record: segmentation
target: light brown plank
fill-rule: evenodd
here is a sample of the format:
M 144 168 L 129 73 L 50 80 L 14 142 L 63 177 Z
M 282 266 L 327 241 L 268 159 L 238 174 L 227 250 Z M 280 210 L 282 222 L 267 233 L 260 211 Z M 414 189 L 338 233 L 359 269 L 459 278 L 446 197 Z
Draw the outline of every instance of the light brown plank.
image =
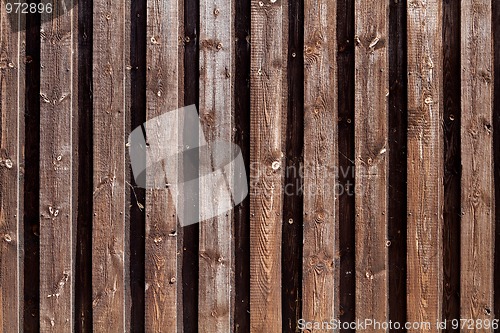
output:
M 326 0 L 306 0 L 304 4 L 304 117 L 304 200 L 303 281 L 303 318 L 308 321 L 328 321 L 339 316 L 339 290 L 338 197 L 341 193 L 340 188 L 336 187 L 339 174 L 338 165 L 337 124 L 336 29 L 336 3 Z M 314 332 L 326 332 L 326 330 L 314 330 Z
M 284 140 L 284 125 L 286 121 L 286 58 L 287 4 L 280 1 L 252 0 L 251 5 L 251 68 L 250 72 L 251 90 L 251 116 L 250 185 L 250 275 L 250 332 L 261 332 L 282 333 L 281 284 L 281 248 L 283 188 Z
M 161 177 L 162 184 L 157 183 L 155 189 L 146 189 L 146 246 L 145 269 L 146 286 L 145 299 L 145 324 L 147 332 L 175 332 L 178 324 L 183 319 L 178 317 L 178 290 L 180 286 L 180 277 L 177 273 L 178 257 L 178 238 L 177 217 L 174 203 L 165 183 L 165 178 Z M 172 1 L 150 0 L 147 7 L 148 12 L 147 41 L 147 85 L 146 89 L 147 107 L 147 120 L 176 109 L 180 106 L 179 97 L 179 68 L 177 59 L 179 54 L 179 36 L 178 21 L 181 14 L 179 10 L 179 1 Z M 158 133 L 151 132 L 146 124 L 147 137 L 149 144 L 158 147 L 165 147 L 165 145 L 177 145 L 178 136 L 169 141 L 167 131 Z M 154 177 L 159 175 L 148 173 L 147 177 Z M 174 183 L 176 179 L 168 179 L 168 183 Z M 171 162 L 176 162 L 171 158 Z
M 442 6 L 440 0 L 432 0 L 425 3 L 419 1 L 407 3 L 408 77 L 408 139 L 407 196 L 408 218 L 407 241 L 407 290 L 408 322 L 433 322 L 431 329 L 408 330 L 410 332 L 439 332 L 435 324 L 442 317 L 443 277 L 442 255 L 443 201 L 443 136 L 441 128 L 442 114 L 442 31 L 441 27 L 442 17 Z
M 362 320 L 369 318 L 382 322 L 388 321 L 388 271 L 387 224 L 388 138 L 388 52 L 387 48 L 389 0 L 381 1 L 356 0 L 355 5 L 355 109 L 355 169 L 356 185 L 355 190 L 356 270 L 356 318 Z
M 129 167 L 126 163 L 125 147 L 128 134 L 129 108 L 129 45 L 130 27 L 129 23 L 130 1 L 95 0 L 93 10 L 94 23 L 93 36 L 93 65 L 94 165 L 93 240 L 92 276 L 93 290 L 93 318 L 94 332 L 128 332 L 130 328 L 130 309 L 128 305 L 129 285 L 127 281 L 127 232 L 129 199 L 127 180 Z
M 200 115 L 203 132 L 209 148 L 213 148 L 214 141 L 232 142 L 234 123 L 233 111 L 234 51 L 234 0 L 205 0 L 200 2 Z M 199 265 L 199 332 L 223 333 L 232 331 L 232 324 L 234 313 L 234 260 L 232 210 L 226 213 L 200 222 Z M 217 186 L 205 177 L 200 180 L 200 212 L 202 219 L 205 211 L 218 210 L 226 201 L 233 185 L 232 176 L 233 172 L 229 164 L 226 175 L 218 181 L 224 181 Z M 202 154 L 199 163 L 204 163 Z M 200 170 L 205 168 L 200 164 Z
M 11 21 L 7 12 L 2 4 L 0 11 L 0 169 L 0 268 L 1 272 L 0 277 L 0 332 L 20 332 L 22 325 L 23 299 L 23 263 L 22 259 L 23 231 L 23 197 L 24 133 L 24 79 L 25 69 L 23 58 L 25 41 L 24 20 L 21 15 Z
M 494 195 L 492 137 L 493 88 L 492 17 L 491 0 L 466 0 L 461 2 L 461 76 L 462 114 L 461 131 L 462 183 L 461 200 L 462 204 L 461 239 L 461 318 L 477 320 L 493 319 L 493 305 L 494 225 Z M 470 332 L 493 332 L 493 329 L 471 329 L 465 328 Z
M 77 92 L 74 88 L 74 83 L 77 79 L 76 56 L 78 51 L 74 49 L 76 35 L 74 22 L 76 13 L 72 10 L 68 11 L 59 2 L 54 4 L 53 14 L 42 13 L 40 61 L 40 269 L 40 332 L 71 331 L 73 327 L 74 299 L 74 250 L 73 236 L 75 227 L 73 198 L 77 195 L 73 190 L 74 156 L 73 117 L 77 115 Z

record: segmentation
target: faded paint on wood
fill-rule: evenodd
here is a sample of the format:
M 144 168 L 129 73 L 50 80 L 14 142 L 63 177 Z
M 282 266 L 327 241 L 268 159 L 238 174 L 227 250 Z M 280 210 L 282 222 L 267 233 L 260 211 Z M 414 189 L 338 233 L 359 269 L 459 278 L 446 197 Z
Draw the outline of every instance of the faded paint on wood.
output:
M 22 258 L 23 234 L 23 209 L 24 149 L 24 95 L 25 91 L 24 80 L 25 69 L 23 56 L 25 48 L 24 20 L 20 14 L 16 19 L 9 19 L 6 9 L 2 5 L 0 9 L 0 264 L 1 268 L 0 281 L 0 332 L 20 332 L 23 325 L 22 321 L 23 303 L 23 262 Z M 17 24 L 16 28 L 10 25 Z
M 252 0 L 251 5 L 251 56 L 250 79 L 251 90 L 250 155 L 250 277 L 250 332 L 281 333 L 282 328 L 281 289 L 281 254 L 283 169 L 284 157 L 283 151 L 286 104 L 283 97 L 286 96 L 286 43 L 287 17 L 286 4 L 280 1 L 274 2 Z
M 338 236 L 339 227 L 338 204 L 339 189 L 337 183 L 340 172 L 338 168 L 337 113 L 337 68 L 336 55 L 337 51 L 336 34 L 336 4 L 330 1 L 320 0 L 306 0 L 304 4 L 304 126 L 304 217 L 303 266 L 303 309 L 301 318 L 311 321 L 328 321 L 339 316 L 339 276 L 340 262 Z
M 61 3 L 56 3 L 52 14 L 42 14 L 40 58 L 40 233 L 40 332 L 72 331 L 73 327 L 74 301 L 74 232 L 75 228 L 74 181 L 74 152 L 73 119 L 78 113 L 76 81 L 77 77 L 75 41 L 76 36 L 76 11 L 72 10 L 66 12 Z
M 493 319 L 493 305 L 494 225 L 494 209 L 493 150 L 492 120 L 493 104 L 493 82 L 492 15 L 491 0 L 467 0 L 461 2 L 461 80 L 462 110 L 461 145 L 462 167 L 461 197 L 462 207 L 461 236 L 461 318 L 477 320 Z M 475 329 L 474 332 L 493 332 L 493 329 Z
M 433 0 L 426 3 L 412 2 L 407 3 L 408 16 L 407 23 L 408 58 L 408 144 L 407 199 L 408 215 L 407 238 L 407 298 L 408 310 L 407 317 L 409 322 L 428 322 L 435 323 L 441 319 L 442 313 L 443 268 L 442 264 L 443 172 L 443 136 L 441 128 L 442 118 L 442 37 L 441 31 L 442 13 L 441 0 Z M 430 329 L 408 330 L 412 332 L 439 332 L 438 328 L 433 324 Z
M 180 285 L 178 270 L 178 237 L 177 216 L 172 196 L 168 188 L 170 183 L 175 183 L 176 179 L 170 177 L 166 180 L 160 169 L 156 175 L 155 169 L 146 176 L 154 178 L 155 188 L 146 190 L 146 241 L 145 274 L 146 284 L 145 301 L 146 315 L 145 324 L 147 332 L 175 332 L 179 323 L 178 312 L 178 289 Z M 179 58 L 179 36 L 178 22 L 180 13 L 178 1 L 164 1 L 154 0 L 148 1 L 147 48 L 147 79 L 146 94 L 147 102 L 146 119 L 149 120 L 168 112 L 175 110 L 179 107 L 179 63 L 174 60 Z M 147 142 L 156 149 L 170 151 L 165 145 L 172 146 L 178 145 L 178 136 L 169 137 L 170 128 L 165 128 L 159 123 L 160 128 L 166 130 L 156 133 L 146 130 Z M 177 169 L 177 159 L 171 157 L 169 163 L 174 174 Z
M 215 142 L 232 142 L 234 123 L 233 111 L 234 107 L 233 87 L 234 75 L 234 21 L 234 2 L 225 0 L 200 1 L 200 89 L 199 100 L 202 131 L 210 151 L 217 154 L 217 150 L 213 150 Z M 233 212 L 229 211 L 216 217 L 200 222 L 199 233 L 199 309 L 198 326 L 200 332 L 217 332 L 222 333 L 232 331 L 234 311 L 234 281 Z M 213 178 L 200 178 L 200 192 L 199 201 L 200 213 L 219 210 L 231 197 L 231 190 L 234 184 L 231 163 L 224 168 L 227 173 L 218 179 L 218 184 L 211 183 Z M 206 168 L 202 149 L 200 159 L 200 173 L 211 172 L 213 165 Z M 204 140 L 200 136 L 200 145 Z M 214 156 L 217 160 L 221 156 Z
M 387 221 L 388 141 L 388 53 L 387 49 L 389 5 L 388 1 L 356 0 L 355 5 L 355 97 L 355 167 L 356 185 L 355 189 L 356 271 L 356 318 L 363 320 L 369 318 L 382 322 L 388 321 L 388 274 Z
M 128 300 L 127 263 L 127 233 L 129 198 L 126 181 L 129 167 L 126 163 L 125 147 L 128 134 L 129 92 L 129 73 L 128 52 L 130 2 L 126 1 L 95 0 L 93 10 L 94 23 L 93 36 L 93 74 L 94 150 L 93 233 L 92 271 L 93 297 L 93 320 L 94 332 L 128 332 L 130 324 Z

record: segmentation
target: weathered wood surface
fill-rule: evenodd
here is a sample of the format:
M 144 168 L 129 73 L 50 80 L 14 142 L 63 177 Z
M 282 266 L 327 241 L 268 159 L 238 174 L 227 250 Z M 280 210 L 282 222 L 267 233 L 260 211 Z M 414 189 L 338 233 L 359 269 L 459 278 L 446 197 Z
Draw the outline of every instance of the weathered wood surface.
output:
M 407 206 L 408 212 L 407 243 L 407 294 L 408 322 L 428 322 L 435 323 L 442 318 L 442 256 L 443 172 L 443 134 L 441 129 L 442 119 L 442 35 L 441 31 L 442 13 L 441 1 L 428 1 L 427 3 L 411 2 L 407 3 L 408 17 L 407 23 L 408 57 L 408 119 Z M 439 332 L 434 324 L 430 330 L 409 330 L 413 332 Z
M 286 108 L 284 104 L 286 85 L 284 79 L 286 59 L 284 56 L 286 48 L 286 6 L 284 2 L 261 1 L 253 0 L 251 4 L 251 64 L 250 68 L 251 100 L 251 121 L 250 180 L 250 237 L 251 241 L 250 254 L 250 326 L 250 332 L 264 332 L 277 333 L 282 331 L 281 286 L 281 250 L 283 169 L 283 127 Z
M 124 2 L 98 0 L 73 6 L 70 12 L 49 14 L 25 16 L 28 33 L 0 8 L 0 332 L 36 331 L 155 332 L 296 332 L 298 318 L 318 321 L 368 319 L 418 322 L 448 320 L 448 333 L 451 318 L 490 319 L 500 311 L 493 297 L 500 285 L 493 272 L 500 262 L 495 256 L 495 224 L 498 219 L 494 178 L 499 158 L 493 140 L 499 120 L 494 89 L 493 47 L 498 48 L 499 3 L 490 0 L 438 1 L 301 0 L 294 2 L 268 0 L 221 1 L 191 0 Z M 189 219 L 221 205 L 230 181 L 216 186 L 204 178 L 191 189 L 200 205 L 190 209 L 181 204 L 186 198 L 173 197 L 167 188 L 190 170 L 186 159 L 169 158 L 163 166 L 169 171 L 153 168 L 148 174 L 158 185 L 156 189 L 138 190 L 131 178 L 126 141 L 132 127 L 191 103 L 199 106 L 202 128 L 197 134 L 181 117 L 174 120 L 179 136 L 155 121 L 145 126 L 148 144 L 164 152 L 222 140 L 241 144 L 250 178 L 250 199 L 233 211 L 188 227 L 179 227 L 180 213 Z
M 461 2 L 461 88 L 462 102 L 461 145 L 462 167 L 461 197 L 462 209 L 461 234 L 461 318 L 477 320 L 492 319 L 493 305 L 494 223 L 494 211 L 493 148 L 492 122 L 493 104 L 493 70 L 492 29 L 492 12 L 491 1 L 483 0 L 467 0 Z M 492 328 L 473 328 L 472 332 L 493 332 Z
M 234 132 L 234 120 L 233 116 L 234 100 L 233 88 L 234 76 L 234 1 L 200 1 L 200 76 L 199 111 L 204 139 L 200 137 L 200 146 L 206 139 L 207 145 L 212 150 L 215 142 L 233 142 Z M 233 211 L 200 222 L 199 231 L 199 307 L 198 328 L 199 332 L 216 332 L 220 333 L 232 331 L 232 323 L 234 316 L 234 258 Z M 199 197 L 200 217 L 206 212 L 215 211 L 231 199 L 231 190 L 234 186 L 233 174 L 234 170 L 228 165 L 228 173 L 217 179 L 217 184 L 210 183 L 215 179 L 205 177 L 200 179 L 200 193 Z M 202 166 L 205 162 L 202 148 L 200 156 L 200 176 L 213 171 Z
M 338 236 L 339 229 L 338 198 L 344 189 L 338 182 L 338 178 L 343 170 L 338 169 L 338 156 L 337 127 L 331 125 L 337 123 L 337 71 L 336 52 L 337 48 L 336 35 L 336 6 L 334 2 L 319 0 L 305 0 L 304 7 L 304 128 L 304 207 L 303 262 L 303 305 L 302 318 L 321 322 L 328 321 L 339 316 L 339 274 L 340 262 Z
M 388 1 L 376 1 L 356 0 L 355 30 L 356 56 L 355 83 L 355 153 L 356 173 L 355 201 L 356 209 L 356 318 L 370 318 L 382 322 L 388 321 L 388 270 L 387 229 L 387 189 L 388 167 L 387 147 L 388 135 L 388 54 L 387 50 L 388 28 Z
M 127 177 L 129 167 L 125 163 L 126 136 L 128 135 L 129 105 L 129 60 L 129 25 L 130 1 L 95 0 L 93 11 L 94 20 L 93 39 L 93 70 L 94 156 L 93 249 L 92 258 L 93 310 L 93 320 L 94 332 L 128 332 L 130 323 L 128 302 L 127 261 L 127 211 L 129 207 Z
M 24 95 L 25 91 L 24 80 L 25 69 L 23 57 L 25 45 L 24 20 L 20 14 L 16 19 L 10 20 L 4 6 L 0 10 L 0 264 L 1 268 L 0 281 L 0 332 L 19 332 L 23 326 L 22 315 L 24 305 L 23 298 L 23 261 L 22 257 L 23 237 L 23 212 L 24 148 Z M 16 24 L 17 28 L 10 25 Z
M 179 249 L 178 249 L 177 214 L 172 196 L 168 189 L 168 183 L 176 183 L 175 179 L 170 178 L 166 181 L 162 170 L 154 169 L 146 175 L 154 179 L 154 188 L 146 190 L 146 229 L 145 280 L 146 284 L 145 301 L 145 326 L 147 332 L 175 332 L 179 323 L 178 316 L 178 291 L 180 283 L 178 268 Z M 174 60 L 179 58 L 179 31 L 178 22 L 180 18 L 179 1 L 148 1 L 147 42 L 146 120 L 153 122 L 152 126 L 146 125 L 146 135 L 148 144 L 159 151 L 165 150 L 166 145 L 171 146 L 178 145 L 178 137 L 168 137 L 170 128 L 166 128 L 152 119 L 165 113 L 175 110 L 180 106 L 179 95 L 179 62 Z M 166 131 L 150 132 L 149 128 L 153 129 L 156 125 Z M 177 159 L 170 157 L 172 165 L 178 163 Z M 177 167 L 173 166 L 174 174 Z M 152 173 L 159 171 L 156 175 Z
M 75 202 L 76 194 L 73 186 L 75 181 L 74 144 L 73 118 L 78 114 L 78 102 L 76 85 L 77 77 L 75 41 L 77 12 L 73 10 L 67 11 L 58 3 L 51 14 L 42 14 L 40 60 L 40 217 L 40 332 L 72 331 L 74 316 L 74 233 L 76 224 L 74 214 L 77 208 Z

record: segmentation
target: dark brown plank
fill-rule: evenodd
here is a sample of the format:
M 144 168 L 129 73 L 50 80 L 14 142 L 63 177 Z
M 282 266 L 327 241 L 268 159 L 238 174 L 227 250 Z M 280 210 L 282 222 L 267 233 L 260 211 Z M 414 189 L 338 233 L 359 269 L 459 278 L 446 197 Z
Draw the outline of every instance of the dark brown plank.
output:
M 355 141 L 354 137 L 355 89 L 355 55 L 354 30 L 355 0 L 337 0 L 337 38 L 338 52 L 337 57 L 338 97 L 338 123 L 338 167 L 340 171 L 339 183 L 345 190 L 343 194 L 339 196 L 339 238 L 340 272 L 339 284 L 340 294 L 339 319 L 346 322 L 355 321 L 355 201 L 354 193 L 355 179 L 354 157 L 355 153 L 354 149 Z M 355 330 L 346 328 L 341 332 L 352 332 Z
M 302 266 L 303 262 L 302 243 L 296 241 L 303 238 L 303 193 L 302 189 L 303 173 L 299 171 L 303 165 L 304 131 L 304 57 L 303 53 L 304 45 L 304 4 L 303 0 L 291 2 L 288 6 L 288 27 L 287 84 L 288 98 L 286 127 L 285 176 L 284 174 L 285 193 L 283 201 L 283 214 L 282 235 L 282 308 L 283 332 L 295 332 L 298 321 L 302 316 Z
M 137 186 L 135 179 L 131 179 L 130 204 L 130 235 L 134 235 L 130 239 L 129 247 L 130 251 L 130 292 L 132 301 L 131 304 L 131 332 L 141 332 L 145 327 L 145 235 L 145 221 L 146 217 L 145 208 L 145 199 L 146 193 L 145 189 Z M 133 1 L 131 4 L 131 24 L 130 53 L 131 75 L 130 74 L 131 96 L 132 96 L 130 110 L 131 115 L 130 117 L 131 129 L 135 129 L 139 126 L 143 125 L 146 120 L 146 107 L 147 55 L 147 1 Z
M 3 4 L 0 10 L 0 269 L 2 273 L 0 277 L 0 332 L 18 332 L 22 331 L 23 291 L 22 247 L 23 243 L 23 199 L 24 131 L 24 73 L 25 69 L 23 56 L 25 39 L 24 26 L 25 22 L 20 13 L 16 18 L 8 18 L 15 13 L 8 14 Z
M 32 98 L 32 96 L 39 96 L 40 90 L 40 14 L 26 16 L 26 58 L 25 104 L 25 133 L 24 198 L 24 238 L 23 242 L 24 248 L 24 299 L 23 328 L 25 332 L 40 332 L 40 288 L 40 257 L 39 253 L 40 199 L 39 195 L 40 185 L 40 179 L 39 175 L 40 165 L 40 98 Z
M 318 0 L 306 0 L 304 4 L 304 170 L 304 198 L 303 293 L 303 305 L 302 318 L 308 321 L 328 321 L 339 316 L 339 255 L 338 232 L 339 228 L 338 205 L 338 197 L 345 190 L 336 182 L 340 173 L 338 167 L 338 158 L 337 127 L 331 124 L 337 124 L 337 83 L 336 52 L 337 48 L 336 33 L 336 5 L 330 1 Z
M 407 125 L 408 121 L 407 100 L 407 1 L 390 1 L 389 32 L 389 39 L 388 43 L 389 51 L 389 147 L 388 151 L 389 157 L 388 195 L 389 199 L 388 206 L 389 214 L 388 218 L 389 262 L 389 319 L 393 322 L 404 323 L 407 319 L 407 308 L 405 300 L 407 296 L 407 191 Z M 402 332 L 394 327 L 390 332 Z
M 93 10 L 94 21 L 93 40 L 93 75 L 94 101 L 93 105 L 94 123 L 94 177 L 92 277 L 93 289 L 93 332 L 124 332 L 129 330 L 130 323 L 128 301 L 128 295 L 126 243 L 128 202 L 127 175 L 128 167 L 125 162 L 125 141 L 128 134 L 127 124 L 129 109 L 128 79 L 129 75 L 128 50 L 130 1 L 95 0 Z
M 408 259 L 407 266 L 407 290 L 408 322 L 427 322 L 436 323 L 442 316 L 442 212 L 443 202 L 442 166 L 443 148 L 441 124 L 442 114 L 442 78 L 441 74 L 442 52 L 442 35 L 441 31 L 442 13 L 441 1 L 436 0 L 425 3 L 409 2 L 407 7 L 408 13 L 407 27 L 408 43 L 408 161 L 407 201 L 408 217 L 407 242 Z M 429 329 L 421 329 L 417 331 L 439 332 L 435 324 Z
M 183 237 L 182 256 L 182 306 L 183 326 L 184 332 L 198 332 L 198 287 L 199 265 L 199 224 L 192 224 L 182 228 Z M 184 101 L 183 105 L 198 105 L 199 97 L 199 38 L 200 32 L 199 28 L 200 16 L 200 0 L 183 0 L 184 20 L 183 24 L 184 32 L 184 50 L 183 66 L 184 70 L 183 95 Z M 184 144 L 192 146 L 198 144 L 198 133 L 194 132 L 182 139 Z M 197 195 L 199 191 L 196 183 L 192 189 L 191 195 Z M 199 199 L 196 197 L 191 199 L 196 203 Z M 192 214 L 199 214 L 195 210 Z
M 243 0 L 235 2 L 235 36 L 236 40 L 235 51 L 234 106 L 235 120 L 235 143 L 241 148 L 246 170 L 249 170 L 250 152 L 250 35 L 250 0 Z M 235 307 L 233 327 L 232 331 L 236 333 L 249 332 L 250 328 L 250 239 L 250 221 L 249 196 L 235 208 L 234 215 L 235 277 Z M 247 181 L 249 176 L 247 171 Z
M 145 303 L 145 326 L 147 332 L 173 332 L 178 325 L 177 304 L 177 292 L 179 281 L 177 274 L 177 216 L 174 203 L 163 176 L 161 184 L 156 182 L 154 188 L 146 190 L 146 242 L 145 277 L 146 284 Z M 147 140 L 150 145 L 161 149 L 167 145 L 177 145 L 178 137 L 168 138 L 168 132 L 154 132 L 155 122 L 154 118 L 179 107 L 179 63 L 172 60 L 178 58 L 179 52 L 179 36 L 178 32 L 179 6 L 178 0 L 168 2 L 156 0 L 148 1 L 147 47 L 146 120 L 151 120 L 152 126 L 145 124 Z M 147 177 L 159 176 L 148 172 Z M 169 178 L 168 183 L 175 183 L 174 179 Z M 160 128 L 170 130 L 170 128 L 163 128 L 160 123 Z M 177 161 L 171 160 L 175 165 Z
M 388 53 L 387 48 L 389 7 L 387 1 L 376 1 L 357 0 L 355 6 L 356 15 L 355 20 L 356 65 L 355 76 L 355 152 L 356 174 L 355 200 L 356 208 L 356 317 L 360 319 L 371 318 L 380 322 L 388 321 L 388 269 L 387 228 L 387 201 L 388 159 L 387 155 L 388 133 Z
M 284 100 L 286 89 L 285 77 L 286 59 L 286 19 L 287 13 L 285 3 L 277 1 L 273 2 L 253 0 L 251 4 L 251 108 L 251 116 L 250 189 L 250 218 L 251 259 L 250 312 L 251 332 L 268 332 L 273 333 L 282 332 L 281 281 L 281 252 L 283 177 L 283 127 L 286 109 Z
M 78 191 L 77 199 L 78 203 L 76 236 L 75 273 L 75 333 L 83 333 L 92 331 L 92 247 L 93 185 L 93 136 L 88 133 L 93 133 L 92 66 L 92 35 L 93 23 L 92 2 L 86 1 L 79 1 L 74 10 L 78 10 L 78 38 L 75 37 L 75 42 L 78 42 L 78 65 L 78 87 L 78 107 L 81 111 L 76 118 L 79 124 L 73 128 L 77 132 L 74 137 L 78 139 L 78 157 L 74 159 L 78 161 L 77 179 L 75 191 Z
M 467 0 L 461 2 L 461 62 L 462 72 L 461 76 L 462 114 L 461 133 L 462 179 L 461 198 L 462 202 L 461 245 L 461 318 L 476 320 L 492 319 L 493 299 L 494 225 L 494 200 L 492 128 L 493 94 L 493 76 L 492 23 L 492 12 L 491 1 L 483 0 Z M 474 325 L 473 332 L 493 332 L 492 328 L 476 329 Z
M 46 13 L 42 14 L 40 57 L 40 268 L 40 332 L 70 331 L 73 327 L 74 301 L 74 245 L 73 238 L 75 227 L 74 213 L 77 208 L 73 205 L 74 191 L 74 157 L 73 118 L 78 112 L 77 103 L 78 99 L 75 84 L 77 80 L 77 70 L 74 65 L 77 53 L 75 49 L 76 25 L 77 10 L 66 11 L 61 3 L 56 3 L 51 14 Z
M 461 150 L 460 146 L 461 114 L 460 106 L 461 100 L 461 94 L 460 33 L 460 1 L 448 0 L 443 2 L 443 22 L 442 26 L 443 34 L 443 103 L 444 167 L 443 182 L 444 186 L 443 219 L 443 320 L 451 321 L 460 318 L 460 274 L 456 273 L 460 271 L 460 263 L 461 195 L 460 185 L 461 177 Z M 445 332 L 460 332 L 459 328 L 454 329 L 452 325 L 447 325 Z

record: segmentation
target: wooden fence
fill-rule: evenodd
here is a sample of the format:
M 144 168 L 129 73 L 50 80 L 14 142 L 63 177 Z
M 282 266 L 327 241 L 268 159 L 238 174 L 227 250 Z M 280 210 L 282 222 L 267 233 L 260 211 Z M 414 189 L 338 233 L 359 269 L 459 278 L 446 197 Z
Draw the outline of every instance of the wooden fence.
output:
M 405 329 L 365 327 L 367 332 L 493 332 L 500 310 L 500 105 L 500 57 L 500 0 L 236 0 L 232 1 L 168 0 L 71 0 L 66 8 L 56 1 L 52 13 L 16 14 L 2 1 L 0 23 L 0 332 L 270 332 L 333 332 L 310 325 L 337 319 L 346 323 L 367 319 L 384 323 L 427 322 L 433 325 Z M 169 189 L 143 190 L 134 183 L 126 141 L 131 130 L 162 113 L 196 103 L 207 142 L 229 140 L 241 147 L 248 173 L 249 197 L 227 214 L 181 228 Z M 200 182 L 200 205 L 208 203 Z M 470 319 L 464 329 L 455 325 L 459 319 Z M 355 331 L 353 324 L 340 331 Z

